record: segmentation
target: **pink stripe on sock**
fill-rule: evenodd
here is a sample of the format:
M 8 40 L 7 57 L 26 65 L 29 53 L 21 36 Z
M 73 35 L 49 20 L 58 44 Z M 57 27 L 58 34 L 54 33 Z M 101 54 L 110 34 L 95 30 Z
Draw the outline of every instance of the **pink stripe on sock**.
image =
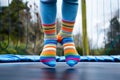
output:
M 76 21 L 72 21 L 62 20 L 62 21 L 67 23 L 74 24 L 75 22 Z
M 44 26 L 52 26 L 56 24 L 57 23 L 54 23 L 50 24 L 41 24 Z
M 81 60 L 78 58 L 66 58 L 66 61 L 70 60 L 74 60 L 79 62 Z
M 40 60 L 40 62 L 49 62 L 54 60 L 56 59 L 43 59 L 45 60 Z

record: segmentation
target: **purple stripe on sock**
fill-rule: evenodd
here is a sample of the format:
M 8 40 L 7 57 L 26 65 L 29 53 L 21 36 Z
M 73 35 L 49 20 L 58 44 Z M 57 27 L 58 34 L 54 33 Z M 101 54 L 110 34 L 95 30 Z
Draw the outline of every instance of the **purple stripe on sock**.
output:
M 74 60 L 79 62 L 81 60 L 78 58 L 66 58 L 66 61 L 70 60 Z
M 41 24 L 44 26 L 52 26 L 56 24 L 57 23 L 54 23 L 50 24 Z
M 48 62 L 56 60 L 54 59 L 43 59 L 45 60 L 40 60 L 40 62 Z
M 63 22 L 73 24 L 76 22 L 74 21 L 72 21 L 62 20 Z

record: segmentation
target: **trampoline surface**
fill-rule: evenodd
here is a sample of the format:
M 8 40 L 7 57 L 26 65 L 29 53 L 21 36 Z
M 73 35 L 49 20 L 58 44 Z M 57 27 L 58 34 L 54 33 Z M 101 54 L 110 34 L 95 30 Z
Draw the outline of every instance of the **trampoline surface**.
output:
M 47 66 L 46 66 L 40 62 L 20 62 L 16 63 L 1 63 L 0 66 L 0 80 L 120 80 L 120 63 L 106 62 L 79 62 L 76 66 L 72 68 L 65 64 L 67 63 L 63 62 L 57 62 L 57 64 L 55 68 L 51 68 Z

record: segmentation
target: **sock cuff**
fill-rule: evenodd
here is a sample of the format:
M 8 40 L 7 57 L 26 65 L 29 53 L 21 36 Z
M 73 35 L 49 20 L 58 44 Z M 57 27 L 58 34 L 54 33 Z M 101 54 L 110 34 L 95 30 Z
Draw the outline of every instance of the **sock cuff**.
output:
M 42 24 L 42 26 L 53 26 L 57 23 L 53 23 L 51 24 Z
M 62 25 L 61 29 L 63 33 L 71 34 L 73 30 L 74 24 L 76 22 L 73 22 L 62 20 Z
M 54 35 L 56 32 L 56 27 L 55 23 L 51 24 L 42 24 L 43 30 L 45 32 L 45 36 L 46 34 L 49 35 Z
M 70 21 L 62 20 L 62 25 L 64 26 L 73 28 L 73 27 L 75 23 L 75 22 Z
M 42 24 L 42 26 L 44 34 L 44 38 L 47 39 L 56 39 L 56 24 L 54 23 L 52 24 Z
M 74 21 L 62 20 L 63 24 L 64 23 L 74 24 L 76 22 Z

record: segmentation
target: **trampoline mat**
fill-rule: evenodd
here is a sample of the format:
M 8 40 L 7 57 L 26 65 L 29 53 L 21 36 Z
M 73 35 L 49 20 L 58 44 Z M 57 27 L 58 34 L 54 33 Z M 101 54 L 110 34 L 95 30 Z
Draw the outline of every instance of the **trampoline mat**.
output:
M 0 80 L 120 80 L 120 63 L 106 62 L 102 63 L 104 62 L 81 62 L 83 63 L 79 62 L 75 67 L 72 68 L 65 64 L 67 63 L 63 62 L 57 62 L 57 64 L 55 68 L 51 68 L 45 65 L 40 62 L 19 62 L 17 63 L 1 63 L 0 66 Z

